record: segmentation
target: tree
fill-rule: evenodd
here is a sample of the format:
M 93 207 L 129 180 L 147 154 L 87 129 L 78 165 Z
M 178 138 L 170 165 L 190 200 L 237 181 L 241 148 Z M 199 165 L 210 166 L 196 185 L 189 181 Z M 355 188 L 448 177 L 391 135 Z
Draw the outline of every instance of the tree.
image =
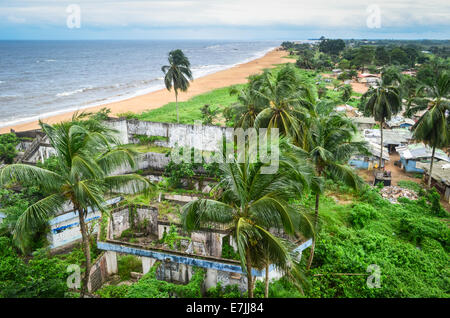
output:
M 367 150 L 364 142 L 356 142 L 352 140 L 357 130 L 351 119 L 340 115 L 326 108 L 322 112 L 318 106 L 318 110 L 317 116 L 313 118 L 310 125 L 309 132 L 310 136 L 308 146 L 303 149 L 314 166 L 316 175 L 319 179 L 325 176 L 337 180 L 344 181 L 346 185 L 356 188 L 360 188 L 361 180 L 347 163 L 351 156 L 356 153 L 366 153 Z M 321 190 L 320 185 L 312 189 L 315 194 L 315 213 L 313 223 L 316 234 L 317 230 L 319 215 L 319 206 Z M 314 238 L 307 267 L 308 270 L 312 264 L 314 253 L 316 240 Z
M 319 44 L 319 48 L 320 52 L 321 52 L 333 55 L 338 55 L 345 47 L 345 42 L 341 39 L 323 39 Z
M 96 209 L 104 213 L 108 213 L 104 205 L 106 200 L 105 195 L 114 191 L 119 192 L 124 186 L 137 192 L 148 188 L 149 184 L 148 180 L 136 174 L 120 175 L 111 176 L 114 170 L 126 163 L 134 167 L 134 157 L 135 153 L 128 148 L 120 146 L 113 135 L 113 131 L 99 124 L 93 127 L 93 121 L 87 125 L 79 121 L 74 117 L 72 121 L 59 123 L 53 126 L 40 122 L 42 129 L 49 138 L 51 146 L 55 149 L 57 159 L 61 169 L 61 174 L 46 169 L 24 164 L 17 164 L 7 165 L 0 169 L 0 185 L 4 185 L 10 182 L 25 182 L 40 186 L 46 190 L 46 196 L 28 207 L 19 218 L 14 230 L 14 239 L 20 243 L 29 233 L 48 221 L 49 217 L 60 211 L 67 202 L 71 203 L 79 218 L 83 249 L 85 256 L 85 271 L 81 293 L 81 298 L 86 294 L 91 264 L 90 243 L 86 221 L 87 209 Z
M 384 122 L 390 120 L 392 116 L 398 113 L 402 109 L 402 105 L 399 88 L 387 85 L 382 76 L 382 82 L 380 86 L 376 88 L 372 88 L 367 92 L 363 96 L 363 98 L 368 98 L 367 102 L 365 106 L 365 110 L 371 114 L 376 121 L 380 122 L 380 145 L 381 149 L 379 161 L 379 167 L 381 168 L 382 164 L 383 146 L 383 128 Z
M 9 133 L 1 135 L 0 136 L 0 164 L 1 162 L 8 163 L 12 163 L 17 153 L 16 147 L 19 143 L 19 139 L 17 137 L 14 133 Z
M 264 82 L 260 89 L 253 91 L 259 96 L 263 98 L 269 106 L 260 112 L 255 120 L 255 127 L 274 128 L 279 128 L 281 135 L 290 136 L 295 140 L 301 140 L 306 128 L 303 118 L 307 115 L 308 108 L 316 101 L 312 89 L 306 84 L 300 82 L 296 75 L 295 70 L 289 63 L 275 75 L 269 72 L 264 72 Z
M 241 89 L 234 87 L 230 88 L 230 95 L 237 95 L 238 102 L 231 105 L 229 110 L 232 114 L 234 121 L 234 126 L 246 129 L 250 127 L 254 127 L 255 120 L 257 116 L 263 109 L 269 105 L 267 100 L 256 93 L 256 92 L 261 90 L 264 80 L 263 76 L 254 75 L 249 78 L 249 81 L 245 87 Z
M 446 114 L 449 109 L 449 104 L 447 99 L 450 91 L 450 80 L 447 72 L 442 72 L 434 86 L 425 86 L 421 89 L 427 90 L 432 99 L 429 102 L 428 110 L 423 115 L 415 124 L 412 128 L 414 139 L 421 141 L 432 147 L 432 154 L 429 172 L 428 187 L 431 187 L 431 179 L 434 157 L 436 148 L 447 146 L 449 142 L 448 120 Z
M 377 46 L 376 50 L 375 51 L 375 57 L 376 65 L 383 66 L 389 64 L 390 60 L 390 58 L 389 54 L 386 50 L 384 46 Z
M 407 54 L 402 48 L 398 47 L 395 47 L 390 53 L 391 57 L 391 61 L 393 64 L 402 65 L 406 65 L 410 64 L 409 61 L 408 55 Z
M 348 101 L 351 98 L 353 90 L 351 85 L 350 85 L 347 84 L 342 86 L 338 89 L 342 92 L 342 96 L 341 97 L 344 103 Z
M 369 46 L 361 46 L 358 50 L 355 56 L 353 63 L 359 67 L 360 67 L 364 73 L 365 65 L 373 64 L 372 63 L 375 55 L 374 48 L 375 47 Z
M 177 118 L 177 122 L 179 122 L 178 97 L 178 90 L 185 92 L 189 88 L 189 80 L 193 80 L 192 73 L 190 69 L 190 63 L 188 59 L 181 50 L 177 49 L 178 50 L 171 51 L 168 58 L 169 64 L 162 67 L 162 71 L 163 71 L 165 75 L 164 80 L 166 88 L 170 91 L 173 86 L 175 93 L 176 100 Z
M 249 154 L 256 150 L 255 146 L 247 143 L 246 150 L 233 158 L 231 162 L 221 164 L 222 177 L 220 183 L 216 186 L 221 194 L 215 199 L 199 199 L 186 204 L 182 209 L 182 221 L 184 228 L 188 231 L 193 231 L 211 222 L 225 224 L 229 227 L 230 234 L 236 243 L 241 265 L 247 276 L 249 298 L 253 297 L 254 280 L 252 274 L 252 268 L 264 268 L 268 261 L 280 269 L 301 280 L 302 276 L 294 256 L 290 253 L 289 243 L 273 234 L 270 229 L 278 229 L 291 237 L 300 232 L 306 235 L 311 234 L 311 224 L 306 214 L 290 203 L 294 198 L 300 198 L 301 194 L 308 188 L 311 169 L 305 161 L 287 150 L 282 152 L 279 161 L 279 169 L 273 174 L 263 174 L 262 169 L 268 165 L 250 160 Z M 282 141 L 279 149 L 285 149 L 289 146 Z

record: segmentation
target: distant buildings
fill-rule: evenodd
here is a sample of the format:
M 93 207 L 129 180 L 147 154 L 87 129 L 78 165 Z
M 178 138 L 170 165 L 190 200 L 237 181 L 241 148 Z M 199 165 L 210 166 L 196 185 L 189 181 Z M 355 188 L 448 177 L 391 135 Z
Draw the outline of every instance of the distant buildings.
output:
M 352 119 L 358 128 L 358 130 L 360 130 L 362 131 L 366 129 L 370 129 L 374 127 L 375 124 L 376 126 L 376 122 L 373 117 L 356 117 Z
M 351 158 L 349 161 L 349 165 L 359 169 L 371 170 L 375 168 L 378 168 L 380 155 L 381 151 L 380 144 L 377 144 L 371 141 L 367 141 L 367 147 L 370 154 L 361 154 L 353 156 Z M 385 167 L 385 162 L 390 160 L 389 153 L 388 149 L 384 146 L 383 151 L 382 167 Z
M 358 74 L 358 81 L 359 83 L 363 83 L 367 86 L 369 87 L 371 86 L 375 86 L 379 85 L 381 81 L 380 79 L 380 75 L 367 73 L 360 73 L 362 74 Z
M 412 144 L 396 147 L 396 149 L 400 156 L 401 167 L 407 172 L 413 172 L 422 173 L 424 172 L 423 165 L 418 163 L 430 164 L 432 153 L 432 149 L 422 143 L 418 143 L 416 144 Z M 435 154 L 435 163 L 438 163 L 440 161 L 446 162 L 450 162 L 449 158 L 445 152 L 439 149 L 436 149 Z
M 406 118 L 402 116 L 396 116 L 392 118 L 390 119 L 392 120 L 387 121 L 386 124 L 389 128 L 393 129 L 398 128 L 405 128 L 410 129 L 415 123 L 415 121 L 409 118 Z

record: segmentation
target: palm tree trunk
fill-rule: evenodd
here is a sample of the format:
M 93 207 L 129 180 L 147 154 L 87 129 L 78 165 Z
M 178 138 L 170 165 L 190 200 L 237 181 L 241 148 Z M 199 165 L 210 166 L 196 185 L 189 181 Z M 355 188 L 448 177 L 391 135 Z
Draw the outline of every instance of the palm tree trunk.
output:
M 90 243 L 89 237 L 86 224 L 85 221 L 85 215 L 83 210 L 82 209 L 78 209 L 79 218 L 80 224 L 80 229 L 82 236 L 82 246 L 85 257 L 86 264 L 85 265 L 85 271 L 83 279 L 83 282 L 81 290 L 80 298 L 83 298 L 87 292 L 88 288 L 89 279 L 91 266 Z
M 265 290 L 264 297 L 267 298 L 268 298 L 269 288 L 269 262 L 267 262 L 265 272 Z
M 175 91 L 176 101 L 177 118 L 177 123 L 179 123 L 179 117 L 178 102 L 178 98 L 177 98 L 178 96 L 177 91 Z
M 314 230 L 318 229 L 317 228 L 318 222 L 319 209 L 320 193 L 316 193 L 315 209 L 314 224 Z M 312 264 L 314 255 L 315 247 L 316 240 L 314 238 L 311 247 L 309 259 L 308 258 L 307 270 L 309 270 Z
M 248 298 L 253 298 L 253 284 L 252 271 L 252 267 L 249 248 L 247 248 L 246 255 L 247 277 L 248 283 L 247 281 L 248 289 Z
M 380 151 L 379 166 L 380 171 L 382 166 L 383 146 L 383 121 L 381 121 L 380 126 L 380 135 L 381 139 L 380 146 Z M 384 166 L 383 169 L 384 171 Z
M 434 159 L 435 152 L 436 146 L 433 146 L 432 153 L 431 161 L 430 165 L 428 181 L 428 188 L 432 187 L 431 186 L 431 181 L 432 171 Z

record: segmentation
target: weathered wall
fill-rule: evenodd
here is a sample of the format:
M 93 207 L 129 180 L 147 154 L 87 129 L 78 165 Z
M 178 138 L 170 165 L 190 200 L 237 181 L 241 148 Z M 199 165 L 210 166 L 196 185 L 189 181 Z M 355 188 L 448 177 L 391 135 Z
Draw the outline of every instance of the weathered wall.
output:
M 120 236 L 124 230 L 131 228 L 130 208 L 127 206 L 125 207 L 118 208 L 111 212 L 111 222 L 112 230 L 110 234 L 112 236 L 111 238 Z M 134 218 L 134 225 L 136 225 L 140 222 L 146 219 L 149 221 L 149 232 L 156 235 L 158 230 L 158 212 L 157 208 L 145 206 L 141 206 L 137 205 L 136 208 L 136 214 Z
M 121 135 L 124 134 L 124 123 L 126 123 L 127 129 L 127 136 L 121 136 L 121 140 L 127 140 L 127 143 L 134 139 L 134 135 L 156 136 L 165 137 L 168 141 L 157 141 L 155 144 L 166 147 L 172 148 L 177 145 L 180 147 L 194 147 L 201 150 L 210 151 L 217 151 L 224 137 L 228 140 L 232 140 L 233 129 L 225 127 L 213 126 L 201 126 L 170 123 L 165 123 L 120 119 L 111 121 L 110 120 L 109 124 L 121 131 Z
M 50 228 L 51 230 L 48 236 L 48 240 L 50 244 L 50 248 L 57 248 L 75 241 L 81 239 L 81 234 L 80 230 L 78 213 L 74 212 L 69 212 L 56 217 L 49 221 Z M 101 215 L 100 211 L 89 212 L 86 218 L 86 222 L 89 226 L 93 226 L 94 222 L 100 219 Z M 98 229 L 98 225 L 96 223 L 94 228 L 93 233 L 96 233 Z
M 90 277 L 88 285 L 88 291 L 93 292 L 100 288 L 107 279 L 109 275 L 114 274 L 118 272 L 117 261 L 117 256 L 115 252 L 105 251 L 100 256 L 94 263 L 91 268 L 90 273 Z

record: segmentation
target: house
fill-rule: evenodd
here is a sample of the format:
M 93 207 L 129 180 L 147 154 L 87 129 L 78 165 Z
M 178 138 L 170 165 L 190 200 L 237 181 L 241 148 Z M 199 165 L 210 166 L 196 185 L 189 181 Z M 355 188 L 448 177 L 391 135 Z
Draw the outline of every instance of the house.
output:
M 358 128 L 360 130 L 371 129 L 376 123 L 376 122 L 373 117 L 354 117 L 356 118 L 352 118 L 352 119 L 354 123 Z
M 432 181 L 431 184 L 443 195 L 446 200 L 450 203 L 450 163 L 443 161 L 433 162 L 432 176 L 431 174 Z M 428 173 L 430 165 L 427 163 L 418 162 L 417 167 L 424 170 L 424 178 L 426 182 L 429 177 L 429 173 Z
M 349 165 L 356 168 L 361 169 L 371 170 L 375 168 L 378 168 L 380 155 L 381 151 L 380 145 L 370 141 L 367 143 L 367 147 L 371 155 L 362 155 L 364 154 L 352 156 L 349 161 Z M 388 150 L 385 146 L 383 149 L 383 154 L 382 167 L 385 167 L 385 162 L 390 160 Z
M 401 167 L 407 172 L 412 172 L 423 173 L 424 171 L 422 165 L 416 165 L 419 163 L 424 163 L 429 164 L 431 160 L 432 153 L 432 149 L 422 143 L 416 144 L 411 144 L 403 146 L 395 147 L 400 156 Z M 436 149 L 435 154 L 435 161 L 436 163 L 440 161 L 450 162 L 449 158 L 445 152 L 439 149 Z
M 392 129 L 397 128 L 405 128 L 410 129 L 415 123 L 415 121 L 409 118 L 406 118 L 402 116 L 394 116 L 396 117 L 392 117 L 391 120 L 387 121 L 386 124 L 388 127 Z
M 380 82 L 380 80 L 379 75 L 375 74 L 365 73 L 361 73 L 363 74 L 358 74 L 358 82 L 361 83 L 365 83 L 367 87 L 368 86 L 374 86 L 379 84 Z
M 344 113 L 348 116 L 346 117 L 357 117 L 360 113 L 357 108 L 347 104 L 342 104 L 344 105 L 338 105 L 335 107 L 335 111 L 340 113 Z
M 390 154 L 395 148 L 395 147 L 408 144 L 412 139 L 412 134 L 409 129 L 401 128 L 399 129 L 383 129 L 383 145 L 388 148 Z M 364 137 L 367 141 L 371 141 L 376 144 L 380 144 L 381 138 L 380 129 L 364 129 Z
M 418 71 L 414 70 L 410 69 L 412 70 L 407 70 L 400 72 L 405 75 L 413 76 L 415 77 L 417 72 Z

